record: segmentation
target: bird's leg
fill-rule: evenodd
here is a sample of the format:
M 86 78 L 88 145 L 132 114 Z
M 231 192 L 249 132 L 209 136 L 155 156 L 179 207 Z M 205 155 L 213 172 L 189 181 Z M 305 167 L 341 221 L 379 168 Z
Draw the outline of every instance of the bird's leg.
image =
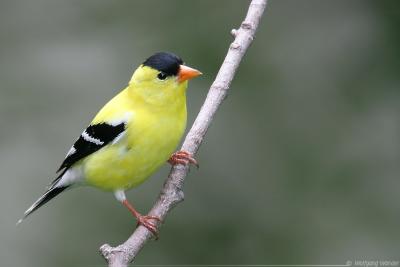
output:
M 178 151 L 172 154 L 168 161 L 171 165 L 183 164 L 184 165 L 192 164 L 199 168 L 199 165 L 197 161 L 196 161 L 191 154 L 185 151 L 181 150 L 182 151 Z
M 134 215 L 137 220 L 137 225 L 142 225 L 146 227 L 149 231 L 153 233 L 153 234 L 158 240 L 158 235 L 157 226 L 155 223 L 151 222 L 151 220 L 155 220 L 156 221 L 161 222 L 161 220 L 160 218 L 156 216 L 144 215 L 140 214 L 128 201 L 127 199 L 126 199 L 122 201 L 123 205 L 127 207 L 130 212 Z

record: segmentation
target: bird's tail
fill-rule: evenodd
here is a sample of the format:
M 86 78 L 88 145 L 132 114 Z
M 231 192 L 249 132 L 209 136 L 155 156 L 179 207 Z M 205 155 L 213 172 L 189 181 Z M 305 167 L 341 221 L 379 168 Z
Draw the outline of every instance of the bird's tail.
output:
M 35 202 L 25 211 L 24 216 L 17 222 L 17 226 L 19 224 L 32 213 L 39 208 L 55 197 L 69 187 L 70 186 L 55 186 L 53 185 Z

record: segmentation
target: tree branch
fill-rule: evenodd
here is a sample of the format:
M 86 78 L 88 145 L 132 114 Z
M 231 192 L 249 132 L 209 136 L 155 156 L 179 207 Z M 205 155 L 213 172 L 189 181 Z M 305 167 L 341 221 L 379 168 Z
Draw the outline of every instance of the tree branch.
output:
M 194 155 L 198 150 L 209 127 L 220 105 L 227 95 L 231 83 L 242 59 L 249 46 L 253 40 L 255 33 L 267 4 L 267 0 L 252 0 L 245 19 L 242 23 L 239 29 L 230 31 L 235 39 L 230 46 L 228 52 L 215 80 L 211 86 L 206 99 L 192 127 L 186 137 L 181 149 Z M 163 220 L 173 207 L 184 199 L 183 187 L 185 178 L 188 171 L 188 166 L 177 165 L 172 168 L 155 204 L 149 213 L 149 215 L 157 216 Z M 139 226 L 129 238 L 122 244 L 116 247 L 112 247 L 107 244 L 101 246 L 100 251 L 109 264 L 109 267 L 126 267 L 136 256 L 148 240 L 153 236 L 145 227 Z

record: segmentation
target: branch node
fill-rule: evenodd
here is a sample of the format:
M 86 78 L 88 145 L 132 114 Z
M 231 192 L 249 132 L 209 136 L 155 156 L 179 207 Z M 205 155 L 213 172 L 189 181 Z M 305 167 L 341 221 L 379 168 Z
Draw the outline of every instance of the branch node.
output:
M 232 49 L 236 50 L 240 50 L 241 49 L 241 45 L 239 43 L 233 42 L 230 47 Z
M 232 29 L 231 31 L 231 35 L 235 38 L 236 38 L 238 30 L 237 32 L 237 29 Z
M 252 23 L 248 22 L 243 22 L 241 25 L 242 28 L 247 30 L 251 30 L 253 27 Z
M 226 90 L 226 86 L 222 83 L 217 83 L 219 84 L 215 83 L 217 84 L 213 84 L 212 88 L 215 90 L 219 91 L 223 91 Z
M 114 248 L 112 247 L 108 244 L 105 244 L 101 246 L 99 250 L 100 250 L 100 252 L 107 261 L 111 258 L 111 256 L 113 253 Z

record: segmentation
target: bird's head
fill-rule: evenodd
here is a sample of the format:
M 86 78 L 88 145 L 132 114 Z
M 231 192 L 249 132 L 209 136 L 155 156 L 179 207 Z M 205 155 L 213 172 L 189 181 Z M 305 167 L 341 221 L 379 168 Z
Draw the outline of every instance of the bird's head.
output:
M 135 94 L 139 95 L 147 101 L 156 104 L 160 104 L 165 103 L 182 96 L 185 96 L 188 80 L 203 74 L 197 70 L 184 65 L 182 59 L 172 53 L 162 52 L 158 52 L 147 59 L 135 70 L 129 84 L 132 90 Z

